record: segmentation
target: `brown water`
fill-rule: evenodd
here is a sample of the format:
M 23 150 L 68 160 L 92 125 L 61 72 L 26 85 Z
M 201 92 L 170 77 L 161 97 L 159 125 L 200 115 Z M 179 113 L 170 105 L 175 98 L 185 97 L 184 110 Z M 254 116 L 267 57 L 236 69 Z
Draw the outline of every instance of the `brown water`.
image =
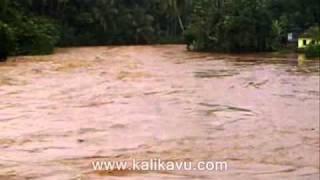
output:
M 185 52 L 185 46 L 165 46 L 97 47 L 60 49 L 55 55 L 47 56 L 14 58 L 0 66 L 0 180 L 20 179 L 50 179 L 54 180 L 75 179 L 244 179 L 299 179 L 314 180 L 319 178 L 319 80 L 319 62 L 299 60 L 296 55 L 281 56 L 273 54 L 228 55 Z M 164 160 L 187 161 L 214 160 L 228 162 L 229 170 L 225 172 L 174 171 L 166 172 L 97 172 L 92 169 L 91 162 L 97 160 L 110 160 L 119 161 L 133 159 L 160 159 Z

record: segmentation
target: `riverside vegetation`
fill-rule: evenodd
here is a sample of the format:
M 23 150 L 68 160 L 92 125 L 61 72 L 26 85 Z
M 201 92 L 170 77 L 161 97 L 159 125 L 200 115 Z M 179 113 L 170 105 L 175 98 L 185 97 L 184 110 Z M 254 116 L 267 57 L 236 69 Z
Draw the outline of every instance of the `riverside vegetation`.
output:
M 55 46 L 111 45 L 169 43 L 187 43 L 190 48 L 197 50 L 230 52 L 265 51 L 277 50 L 286 43 L 287 33 L 294 29 L 300 31 L 312 26 L 319 26 L 320 18 L 320 2 L 316 0 L 151 0 L 56 0 L 0 0 L 0 59 L 4 59 L 8 56 L 52 53 Z M 309 56 L 317 56 L 320 46 L 315 46 L 307 49 Z

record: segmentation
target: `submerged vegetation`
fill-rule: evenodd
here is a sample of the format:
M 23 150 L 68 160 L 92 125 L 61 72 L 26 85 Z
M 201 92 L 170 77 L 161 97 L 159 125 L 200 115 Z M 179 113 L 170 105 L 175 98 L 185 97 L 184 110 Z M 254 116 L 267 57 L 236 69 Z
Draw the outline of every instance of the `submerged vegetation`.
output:
M 44 54 L 51 53 L 55 46 L 105 45 L 168 43 L 178 43 L 183 42 L 183 37 L 190 48 L 197 50 L 232 52 L 255 51 L 265 51 L 276 50 L 286 43 L 287 33 L 297 30 L 301 32 L 311 26 L 319 25 L 320 19 L 320 2 L 316 0 L 150 0 L 52 0 L 48 1 L 38 0 L 0 0 L 0 60 L 10 55 L 31 54 Z

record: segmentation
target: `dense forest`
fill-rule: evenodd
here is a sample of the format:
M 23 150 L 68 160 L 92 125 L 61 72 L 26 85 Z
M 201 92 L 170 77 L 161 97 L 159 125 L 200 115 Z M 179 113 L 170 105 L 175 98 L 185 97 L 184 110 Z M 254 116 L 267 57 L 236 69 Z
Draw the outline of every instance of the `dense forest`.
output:
M 0 60 L 10 55 L 33 54 L 45 54 L 53 52 L 54 47 L 59 46 L 115 45 L 130 44 L 181 43 L 185 42 L 195 50 L 203 50 L 233 52 L 252 51 L 264 51 L 277 50 L 281 45 L 286 43 L 287 32 L 296 31 L 301 32 L 312 26 L 319 26 L 320 18 L 320 0 L 315 0 L 0 0 Z

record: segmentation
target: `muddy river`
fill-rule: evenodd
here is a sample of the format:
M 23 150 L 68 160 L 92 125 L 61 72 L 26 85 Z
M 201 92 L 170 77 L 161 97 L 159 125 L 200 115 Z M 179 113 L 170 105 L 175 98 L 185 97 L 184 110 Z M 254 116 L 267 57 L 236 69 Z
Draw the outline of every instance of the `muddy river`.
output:
M 164 46 L 135 46 L 74 48 L 58 49 L 55 55 L 11 58 L 8 62 L 0 64 L 0 180 L 40 179 L 38 180 L 137 179 L 223 179 L 231 180 L 240 179 L 247 180 L 266 179 L 315 180 L 319 178 L 319 85 L 319 62 L 305 60 L 297 55 L 253 54 L 231 55 L 187 52 L 184 46 L 176 45 Z M 211 160 L 228 162 L 228 170 L 223 172 L 209 171 L 128 171 L 95 171 L 92 166 L 92 161 L 128 161 L 132 159 L 145 160 L 156 158 L 166 161 L 186 161 L 195 162 Z

